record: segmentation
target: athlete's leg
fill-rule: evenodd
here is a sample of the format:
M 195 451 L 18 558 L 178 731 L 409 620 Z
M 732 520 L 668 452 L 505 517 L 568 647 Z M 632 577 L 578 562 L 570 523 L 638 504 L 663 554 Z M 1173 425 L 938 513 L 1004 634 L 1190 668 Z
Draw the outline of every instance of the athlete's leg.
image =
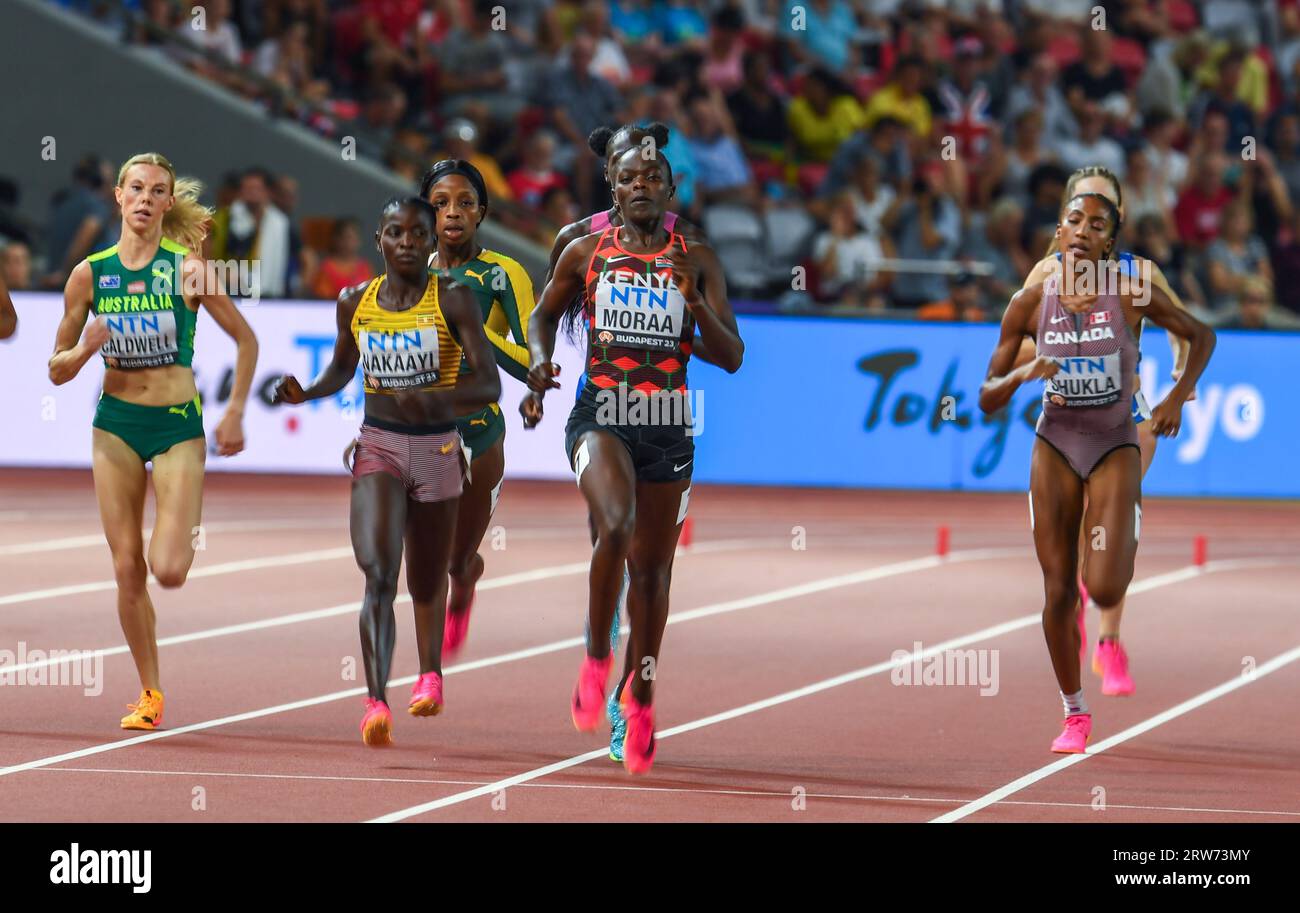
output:
M 1077 571 L 1077 552 L 1079 528 L 1082 515 L 1083 483 L 1058 451 L 1041 439 L 1036 439 L 1032 455 L 1030 491 L 1034 544 L 1044 579 L 1045 600 L 1042 624 L 1053 667 L 1062 694 L 1071 695 L 1080 691 L 1079 637 L 1075 614 L 1078 606 Z
M 395 620 L 393 607 L 401 561 L 407 506 L 406 490 L 400 480 L 386 472 L 373 472 L 354 479 L 352 485 L 350 520 L 351 539 L 357 563 L 365 576 L 365 588 L 359 623 L 366 677 L 370 697 L 386 701 L 386 685 L 389 677 L 395 640 Z
M 1138 425 L 1138 435 L 1141 454 L 1141 474 L 1144 479 L 1156 453 L 1158 438 L 1151 429 L 1151 422 L 1145 421 Z M 1115 606 L 1102 610 L 1099 631 L 1100 638 L 1119 638 L 1125 599 L 1121 598 Z M 1139 506 L 1141 502 L 1141 496 L 1139 491 Z
M 628 644 L 629 670 L 635 670 L 632 679 L 632 695 L 642 704 L 652 704 L 654 680 L 669 609 L 669 596 L 674 556 L 680 532 L 680 521 L 683 496 L 690 486 L 690 478 L 674 482 L 638 483 L 636 523 L 628 564 L 630 579 L 628 606 L 632 633 Z
M 626 561 L 632 542 L 636 521 L 636 481 L 631 456 L 621 440 L 610 431 L 588 431 L 579 438 L 575 446 L 574 466 L 579 473 L 578 486 L 588 505 L 590 520 L 596 531 L 589 581 L 589 631 L 608 632 L 614 616 Z M 601 660 L 609 655 L 609 639 L 593 633 L 588 637 L 587 654 Z
M 194 542 L 201 519 L 206 443 L 204 438 L 196 438 L 176 444 L 153 458 L 153 484 L 157 507 L 157 515 L 148 550 L 148 565 L 161 586 L 168 588 L 179 587 L 184 583 L 195 556 Z
M 93 478 L 104 531 L 111 551 L 117 588 L 117 606 L 120 622 L 138 672 L 142 688 L 160 690 L 154 611 L 147 589 L 147 575 L 142 536 L 142 523 L 147 477 L 144 463 L 138 454 L 117 435 L 95 427 L 93 431 Z
M 1137 545 L 1137 520 L 1141 479 L 1141 456 L 1136 448 L 1125 446 L 1109 453 L 1092 472 L 1087 483 L 1089 495 L 1084 524 L 1092 541 L 1083 569 L 1083 576 L 1092 600 L 1103 610 L 1112 609 L 1121 602 L 1132 578 Z
M 408 501 L 406 520 L 406 577 L 408 590 L 413 600 L 415 624 L 421 674 L 432 672 L 441 673 L 443 635 L 447 606 L 448 568 L 454 540 L 458 533 L 457 527 L 461 497 L 435 502 Z M 477 473 L 477 459 L 474 464 Z
M 448 612 L 458 614 L 468 610 L 473 599 L 475 587 L 484 570 L 484 561 L 478 550 L 491 520 L 494 494 L 497 490 L 504 473 L 504 435 L 481 453 L 475 453 L 469 478 L 465 481 L 459 504 L 450 558 L 450 593 L 446 608 Z

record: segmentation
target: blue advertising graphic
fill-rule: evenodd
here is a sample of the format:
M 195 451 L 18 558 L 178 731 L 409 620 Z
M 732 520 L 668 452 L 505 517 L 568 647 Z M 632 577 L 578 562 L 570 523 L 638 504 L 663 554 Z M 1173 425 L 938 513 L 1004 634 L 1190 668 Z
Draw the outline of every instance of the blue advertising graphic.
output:
M 1009 491 L 1027 489 L 1030 457 L 1042 392 L 1041 381 L 1024 385 L 1003 412 L 985 417 L 978 408 L 978 394 L 998 332 L 997 326 L 747 316 L 739 318 L 746 349 L 743 369 L 734 376 L 697 361 L 690 368 L 690 386 L 703 392 L 695 478 L 708 482 L 856 487 L 938 488 Z M 1300 409 L 1294 396 L 1285 393 L 1285 376 L 1295 363 L 1300 336 L 1285 333 L 1224 331 L 1194 399 L 1185 405 L 1180 436 L 1161 440 L 1143 490 L 1154 495 L 1300 497 L 1300 477 L 1294 471 Z M 1153 407 L 1172 388 L 1172 355 L 1163 330 L 1148 326 L 1142 337 L 1141 385 Z

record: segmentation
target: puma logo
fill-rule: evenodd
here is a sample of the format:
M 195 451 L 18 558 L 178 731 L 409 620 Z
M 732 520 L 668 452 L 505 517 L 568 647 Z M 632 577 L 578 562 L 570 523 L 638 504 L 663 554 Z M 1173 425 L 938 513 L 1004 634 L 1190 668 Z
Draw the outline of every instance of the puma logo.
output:
M 487 419 L 482 419 L 474 418 L 470 420 L 470 426 L 478 425 L 487 426 L 488 422 Z
M 175 406 L 169 407 L 168 412 L 180 415 L 187 420 L 188 416 L 188 408 L 190 404 L 186 403 L 183 407 L 179 407 Z
M 444 455 L 449 454 L 455 446 L 455 440 L 447 442 L 447 444 L 440 448 L 440 452 Z
M 487 269 L 481 273 L 477 273 L 467 268 L 464 271 L 467 276 L 471 276 L 479 281 L 480 285 L 483 285 L 485 278 L 488 273 Z

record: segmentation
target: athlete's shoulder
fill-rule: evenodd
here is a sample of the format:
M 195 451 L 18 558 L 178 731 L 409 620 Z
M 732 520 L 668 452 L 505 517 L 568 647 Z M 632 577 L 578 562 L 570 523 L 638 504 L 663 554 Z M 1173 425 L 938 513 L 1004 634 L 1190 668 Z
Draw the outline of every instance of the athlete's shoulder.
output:
M 89 254 L 84 261 L 91 264 L 97 264 L 118 255 L 118 246 L 115 242 L 114 244 L 99 251 Z
M 674 227 L 674 231 L 683 237 L 689 242 L 699 244 L 703 244 L 709 242 L 707 236 L 703 229 L 681 217 L 678 217 Z
M 574 241 L 592 233 L 593 229 L 593 216 L 589 216 L 568 224 L 557 233 L 554 247 L 561 251 Z
M 379 281 L 378 277 L 343 288 L 338 295 L 337 301 L 340 308 L 346 308 L 354 311 L 362 301 L 371 285 Z

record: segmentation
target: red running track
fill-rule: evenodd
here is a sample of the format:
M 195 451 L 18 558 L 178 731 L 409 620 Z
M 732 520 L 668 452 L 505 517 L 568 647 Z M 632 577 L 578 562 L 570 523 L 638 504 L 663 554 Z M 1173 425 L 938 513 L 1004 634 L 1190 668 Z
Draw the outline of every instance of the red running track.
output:
M 0 820 L 333 821 L 373 820 L 924 821 L 943 816 L 972 821 L 1300 821 L 1300 739 L 1291 708 L 1300 685 L 1300 510 L 1291 503 L 1149 500 L 1124 633 L 1139 690 L 1131 699 L 1104 698 L 1090 671 L 1084 684 L 1096 718 L 1091 754 L 1064 762 L 1046 749 L 1059 728 L 1059 702 L 1038 623 L 1042 585 L 1030 546 L 1024 496 L 699 488 L 691 499 L 696 543 L 678 558 L 657 693 L 660 752 L 651 776 L 632 778 L 603 755 L 603 737 L 573 732 L 566 703 L 581 653 L 587 547 L 583 506 L 571 484 L 509 483 L 484 552 L 488 565 L 465 652 L 446 668 L 447 711 L 433 720 L 397 715 L 394 747 L 367 750 L 357 733 L 363 687 L 355 615 L 361 582 L 348 548 L 346 480 L 213 476 L 207 482 L 203 550 L 181 591 L 154 590 L 167 706 L 164 731 L 141 736 L 115 726 L 139 687 L 117 625 L 109 561 L 86 472 L 8 472 L 0 476 L 0 650 L 106 649 L 98 688 L 67 681 L 73 666 L 29 667 L 25 682 L 0 688 Z M 890 660 L 918 649 L 980 651 L 988 684 L 898 684 Z M 389 702 L 401 707 L 415 666 L 409 603 L 398 603 L 399 641 Z M 1194 535 L 1209 535 L 1210 565 L 1202 572 L 1190 567 Z M 936 526 L 951 527 L 951 558 L 933 558 Z

